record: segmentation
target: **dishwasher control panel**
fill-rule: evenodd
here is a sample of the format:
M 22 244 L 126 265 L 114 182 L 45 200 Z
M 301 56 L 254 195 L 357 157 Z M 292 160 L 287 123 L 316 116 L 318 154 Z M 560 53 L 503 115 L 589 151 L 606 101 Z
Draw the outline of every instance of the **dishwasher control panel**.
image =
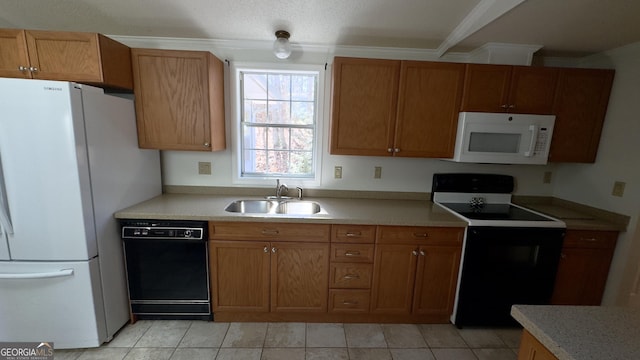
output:
M 121 220 L 121 235 L 123 239 L 178 239 L 201 240 L 208 240 L 207 231 L 207 222 L 195 221 L 170 221 L 164 220 L 160 221 L 146 220 Z

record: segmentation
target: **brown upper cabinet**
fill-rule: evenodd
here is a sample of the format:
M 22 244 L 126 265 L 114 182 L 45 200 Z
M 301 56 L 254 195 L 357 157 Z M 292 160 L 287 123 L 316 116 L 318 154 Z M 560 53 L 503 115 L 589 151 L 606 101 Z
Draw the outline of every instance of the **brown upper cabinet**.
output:
M 386 60 L 336 57 L 333 66 L 333 86 L 331 132 L 331 154 L 347 155 L 426 157 L 452 157 L 454 148 L 458 113 L 462 96 L 465 68 L 464 64 L 431 62 Z
M 614 70 L 563 68 L 560 72 L 553 113 L 556 117 L 549 158 L 553 162 L 574 162 L 591 163 L 595 161 L 614 76 Z
M 215 151 L 225 149 L 225 122 L 223 78 L 224 74 L 223 63 L 209 52 L 147 49 L 132 49 L 132 59 L 139 145 L 142 148 L 149 148 L 165 150 Z
M 133 89 L 130 51 L 129 47 L 97 33 L 42 31 L 10 29 L 0 29 L 0 77 L 26 78 L 80 82 L 98 86 L 128 89 Z
M 461 110 L 465 111 L 490 112 L 505 112 L 531 114 L 553 114 L 554 96 L 559 72 L 558 68 L 544 67 L 474 64 L 466 64 L 467 68 Z

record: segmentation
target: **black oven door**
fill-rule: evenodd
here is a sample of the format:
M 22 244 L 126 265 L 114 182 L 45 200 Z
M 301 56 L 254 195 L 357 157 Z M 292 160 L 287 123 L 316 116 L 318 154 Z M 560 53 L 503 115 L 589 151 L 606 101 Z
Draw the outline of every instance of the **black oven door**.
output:
M 503 326 L 517 325 L 510 315 L 510 309 L 513 304 L 548 304 L 553 291 L 565 230 L 553 228 L 491 227 L 469 227 L 467 231 L 454 323 L 458 326 Z

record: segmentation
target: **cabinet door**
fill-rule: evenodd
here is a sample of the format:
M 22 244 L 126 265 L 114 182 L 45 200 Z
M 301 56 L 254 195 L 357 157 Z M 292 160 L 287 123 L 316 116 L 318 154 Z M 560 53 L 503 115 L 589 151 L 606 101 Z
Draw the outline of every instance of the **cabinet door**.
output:
M 510 83 L 511 70 L 512 66 L 502 65 L 467 64 L 461 110 L 473 112 L 502 112 L 506 110 Z
M 327 312 L 329 264 L 329 244 L 315 243 L 294 243 L 278 242 L 272 244 L 271 275 L 271 312 Z
M 584 69 L 561 69 L 560 71 L 554 107 L 556 118 L 551 144 L 549 160 L 553 162 L 574 162 L 591 163 L 595 162 L 604 120 L 607 108 L 614 75 L 614 70 Z
M 541 343 L 526 330 L 523 330 L 523 334 L 521 340 L 518 355 L 518 360 L 558 360 L 558 358 L 554 355 Z
M 214 311 L 269 312 L 269 297 L 270 245 L 266 242 L 236 241 L 210 241 L 210 248 L 211 295 Z
M 453 156 L 456 137 L 458 114 L 462 97 L 465 69 L 465 64 L 415 61 L 403 61 L 401 67 L 397 119 L 394 144 L 395 156 L 416 157 L 429 157 L 448 158 Z
M 388 60 L 346 58 L 336 57 L 333 66 L 333 82 L 331 132 L 331 142 L 330 146 L 332 154 L 349 155 L 387 156 L 393 154 L 387 150 L 392 146 L 397 104 L 397 96 L 400 65 L 400 61 Z
M 418 247 L 414 245 L 385 245 L 376 245 L 371 303 L 371 313 L 396 314 L 409 314 L 412 307 L 412 298 L 414 286 L 417 258 L 417 251 Z
M 416 274 L 416 278 L 415 291 L 413 303 L 413 314 L 445 315 L 452 315 L 460 261 L 461 251 L 461 247 L 445 246 L 420 246 Z
M 204 151 L 224 149 L 224 128 L 216 129 L 216 133 L 221 133 L 222 138 L 212 145 L 211 130 L 212 121 L 222 127 L 218 119 L 224 121 L 224 111 L 221 103 L 215 110 L 211 106 L 210 81 L 219 83 L 219 92 L 222 87 L 222 63 L 208 52 L 141 49 L 132 49 L 134 84 L 139 143 L 140 147 L 167 150 L 195 150 Z M 216 69 L 214 77 L 210 72 L 210 66 Z M 221 98 L 223 93 L 218 93 L 215 98 Z
M 20 67 L 29 67 L 29 59 L 26 44 L 25 33 L 23 30 L 7 29 L 0 29 L 0 77 L 23 78 L 31 78 L 31 72 L 20 70 Z
M 508 112 L 531 114 L 553 114 L 554 97 L 556 88 L 559 70 L 556 68 L 546 67 L 514 66 L 512 71 L 511 80 L 511 84 L 508 99 Z
M 41 79 L 99 83 L 103 80 L 101 68 L 101 60 L 98 39 L 98 35 L 94 33 L 62 32 L 45 31 L 25 31 L 28 51 L 31 66 L 37 68 L 32 74 L 34 78 Z
M 568 231 L 565 238 L 558 270 L 556 277 L 556 281 L 551 303 L 558 305 L 600 305 L 606 283 L 618 233 L 605 231 L 575 231 Z

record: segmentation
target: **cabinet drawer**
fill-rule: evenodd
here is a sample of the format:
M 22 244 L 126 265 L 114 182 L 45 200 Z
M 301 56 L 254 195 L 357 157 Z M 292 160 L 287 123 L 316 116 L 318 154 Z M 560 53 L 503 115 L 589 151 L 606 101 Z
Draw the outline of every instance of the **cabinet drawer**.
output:
M 421 227 L 399 226 L 378 226 L 376 237 L 376 243 L 401 244 L 415 244 L 444 245 L 458 245 L 462 244 L 464 228 L 444 227 Z
M 362 289 L 370 289 L 372 273 L 372 264 L 361 264 L 339 263 L 331 264 L 330 269 L 330 288 Z
M 329 312 L 336 313 L 368 313 L 369 309 L 369 302 L 370 294 L 369 290 L 330 290 L 329 295 L 329 307 L 328 305 Z
M 374 244 L 331 244 L 331 262 L 366 262 L 368 263 L 373 262 L 374 256 Z
M 329 242 L 331 225 L 317 224 L 267 223 L 269 222 L 210 222 L 210 239 L 219 240 L 246 240 L 285 241 L 308 242 Z
M 615 231 L 603 231 L 581 230 L 569 230 L 566 234 L 563 245 L 563 247 L 598 248 L 614 248 L 619 233 Z
M 333 225 L 332 228 L 331 242 L 354 243 L 373 243 L 375 239 L 376 226 L 370 225 Z

